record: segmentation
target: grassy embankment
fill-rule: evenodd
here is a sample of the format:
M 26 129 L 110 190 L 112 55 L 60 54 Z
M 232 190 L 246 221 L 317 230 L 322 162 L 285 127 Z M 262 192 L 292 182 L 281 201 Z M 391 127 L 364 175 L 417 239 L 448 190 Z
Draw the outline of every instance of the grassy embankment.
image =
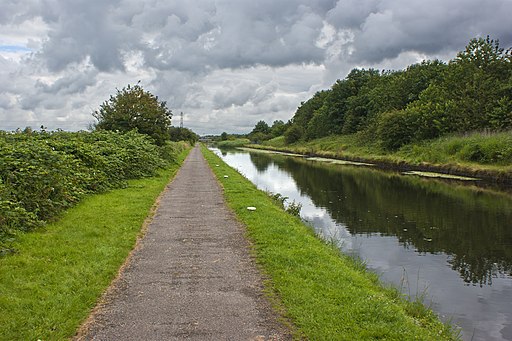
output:
M 246 138 L 236 138 L 238 139 L 231 140 L 219 141 L 215 143 L 217 145 L 215 146 L 227 148 L 232 147 L 240 147 L 246 145 L 250 143 L 250 140 Z
M 397 290 L 385 288 L 380 284 L 377 276 L 365 270 L 364 266 L 339 252 L 337 248 L 327 244 L 316 237 L 310 227 L 306 226 L 300 219 L 285 212 L 275 204 L 269 196 L 255 187 L 252 183 L 226 164 L 214 154 L 203 147 L 204 154 L 223 187 L 227 203 L 245 226 L 257 261 L 270 280 L 266 283 L 267 291 L 284 313 L 296 327 L 296 337 L 304 337 L 314 340 L 372 340 L 376 339 L 407 340 L 433 340 L 454 339 L 450 327 L 442 324 L 432 311 L 425 309 L 420 302 L 407 302 Z M 247 211 L 247 206 L 255 206 L 257 211 Z
M 286 145 L 283 136 L 265 142 L 261 145 L 249 145 L 253 148 L 277 150 L 310 155 L 379 163 L 384 166 L 402 169 L 406 169 L 411 166 L 424 170 L 430 170 L 444 172 L 451 174 L 475 176 L 498 181 L 512 182 L 512 131 L 493 134 L 474 133 L 462 136 L 449 136 L 419 143 L 406 145 L 394 152 L 387 151 L 374 144 L 368 144 L 361 137 L 354 135 L 331 136 L 306 142 L 302 142 Z
M 88 196 L 76 206 L 66 211 L 59 220 L 31 233 L 21 234 L 14 243 L 16 253 L 0 258 L 0 340 L 62 340 L 73 336 L 81 323 L 87 317 L 101 295 L 116 275 L 141 233 L 141 228 L 157 197 L 178 169 L 189 150 L 181 153 L 174 164 L 159 172 L 158 176 L 129 181 L 127 188 L 113 190 L 107 193 Z

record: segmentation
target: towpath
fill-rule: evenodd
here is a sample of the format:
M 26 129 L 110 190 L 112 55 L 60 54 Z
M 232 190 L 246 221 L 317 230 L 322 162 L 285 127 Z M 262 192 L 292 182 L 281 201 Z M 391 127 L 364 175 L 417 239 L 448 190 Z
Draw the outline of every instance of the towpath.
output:
M 196 146 L 188 156 L 179 172 L 163 193 L 155 215 L 138 247 L 113 288 L 109 292 L 104 302 L 92 317 L 80 339 L 85 340 L 284 340 L 291 339 L 285 328 L 277 322 L 276 317 L 262 293 L 262 280 L 248 251 L 248 244 L 244 237 L 244 231 L 224 202 L 222 190 L 199 150 Z

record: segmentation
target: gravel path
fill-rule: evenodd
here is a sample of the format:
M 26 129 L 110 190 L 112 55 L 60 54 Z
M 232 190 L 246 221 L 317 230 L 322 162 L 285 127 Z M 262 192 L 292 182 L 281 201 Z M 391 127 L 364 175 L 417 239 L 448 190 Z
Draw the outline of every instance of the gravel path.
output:
M 286 329 L 276 321 L 276 317 L 262 293 L 261 278 L 248 252 L 248 244 L 244 237 L 244 230 L 226 206 L 220 187 L 197 146 L 191 152 L 175 178 L 165 190 L 154 218 L 150 224 L 146 235 L 117 282 L 87 325 L 86 332 L 78 339 L 85 340 L 284 340 L 291 339 Z

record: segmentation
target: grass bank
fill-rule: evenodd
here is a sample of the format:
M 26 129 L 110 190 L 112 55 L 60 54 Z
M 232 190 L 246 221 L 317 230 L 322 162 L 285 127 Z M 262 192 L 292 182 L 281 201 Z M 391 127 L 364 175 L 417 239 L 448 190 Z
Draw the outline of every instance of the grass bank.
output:
M 425 309 L 420 302 L 409 302 L 395 289 L 384 288 L 380 283 L 377 276 L 367 271 L 364 266 L 339 252 L 337 248 L 322 241 L 314 235 L 312 229 L 304 224 L 300 219 L 285 212 L 266 194 L 255 187 L 252 183 L 226 164 L 217 156 L 203 147 L 203 152 L 214 172 L 224 188 L 225 196 L 228 204 L 247 229 L 248 236 L 252 243 L 254 254 L 264 272 L 270 279 L 266 284 L 269 293 L 280 300 L 286 315 L 297 328 L 296 337 L 303 337 L 313 340 L 372 340 L 376 339 L 401 340 L 448 340 L 454 338 L 450 328 L 440 322 L 432 311 Z M 248 205 L 256 207 L 256 211 L 247 210 Z
M 15 253 L 0 258 L 0 340 L 60 340 L 72 337 L 81 323 L 85 320 L 101 295 L 116 275 L 120 267 L 134 246 L 137 238 L 155 200 L 178 169 L 189 150 L 181 153 L 174 164 L 161 171 L 154 177 L 128 181 L 127 188 L 113 190 L 107 193 L 88 196 L 76 206 L 64 212 L 59 220 L 33 232 L 20 235 L 14 244 Z
M 391 152 L 383 149 L 377 145 L 368 143 L 359 135 L 347 135 L 331 136 L 309 141 L 303 141 L 288 145 L 284 144 L 284 137 L 280 137 L 267 141 L 261 145 L 249 145 L 253 148 L 283 151 L 301 154 L 375 163 L 384 168 L 393 168 L 403 170 L 414 170 L 432 171 L 450 174 L 475 177 L 495 182 L 512 183 L 512 131 L 493 134 L 475 133 L 462 136 L 455 135 L 403 146 L 399 150 Z
M 240 147 L 246 145 L 250 143 L 250 140 L 246 138 L 237 138 L 239 139 L 220 141 L 216 142 L 215 144 L 219 147 L 229 148 L 230 147 L 234 148 L 235 147 Z

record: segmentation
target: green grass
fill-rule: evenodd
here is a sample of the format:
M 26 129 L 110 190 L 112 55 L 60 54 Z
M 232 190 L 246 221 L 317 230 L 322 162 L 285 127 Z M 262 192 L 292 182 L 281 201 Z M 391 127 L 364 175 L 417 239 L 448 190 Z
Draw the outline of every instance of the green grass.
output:
M 404 146 L 396 154 L 400 156 L 415 161 L 423 161 L 434 163 L 460 163 L 485 165 L 506 168 L 512 166 L 512 131 L 500 133 L 492 134 L 475 133 L 463 136 L 459 135 L 444 137 L 431 141 Z
M 270 140 L 262 142 L 262 145 L 264 145 L 276 147 L 285 147 L 286 145 L 285 137 L 283 136 L 279 136 Z
M 246 138 L 237 138 L 239 139 L 220 141 L 216 142 L 216 145 L 219 147 L 238 147 L 246 145 L 250 143 L 250 140 Z
M 188 151 L 184 151 L 178 158 L 179 162 L 170 167 L 155 177 L 129 181 L 128 187 L 103 194 L 89 196 L 76 206 L 66 211 L 57 222 L 48 225 L 43 229 L 20 235 L 14 245 L 17 252 L 0 258 L 0 340 L 60 340 L 72 337 L 81 323 L 87 317 L 101 295 L 116 275 L 119 269 L 134 246 L 146 218 L 158 195 L 176 172 Z
M 433 140 L 406 145 L 394 152 L 388 151 L 373 143 L 365 141 L 362 136 L 354 135 L 334 135 L 310 141 L 303 141 L 289 145 L 284 145 L 282 140 L 278 138 L 268 141 L 263 145 L 249 145 L 254 148 L 277 150 L 303 154 L 311 154 L 326 157 L 347 159 L 392 164 L 403 164 L 429 166 L 455 174 L 481 176 L 489 178 L 512 178 L 512 131 L 500 133 L 475 133 L 462 136 L 458 135 L 443 137 Z
M 301 141 L 290 145 L 286 145 L 283 137 L 278 137 L 261 144 L 267 148 L 278 150 L 285 150 L 305 154 L 315 154 L 329 157 L 339 157 L 343 156 L 348 157 L 363 157 L 378 156 L 386 154 L 381 149 L 375 146 L 365 145 L 361 143 L 356 135 L 335 135 L 309 141 Z M 252 147 L 261 148 L 261 146 L 255 145 L 249 145 Z
M 250 182 L 212 153 L 203 147 L 203 152 L 210 165 L 220 165 L 212 168 L 223 187 L 228 204 L 240 220 L 247 228 L 247 234 L 252 243 L 256 259 L 269 279 L 266 289 L 278 298 L 286 317 L 290 319 L 296 328 L 295 338 L 304 337 L 313 340 L 442 340 L 454 338 L 451 328 L 440 322 L 432 311 L 425 308 L 418 302 L 408 302 L 397 290 L 383 287 L 375 274 L 370 273 L 358 262 L 340 253 L 337 248 L 317 238 L 310 227 L 306 226 L 300 219 L 284 212 L 268 195 L 258 189 Z M 247 211 L 248 206 L 255 206 L 257 211 Z

